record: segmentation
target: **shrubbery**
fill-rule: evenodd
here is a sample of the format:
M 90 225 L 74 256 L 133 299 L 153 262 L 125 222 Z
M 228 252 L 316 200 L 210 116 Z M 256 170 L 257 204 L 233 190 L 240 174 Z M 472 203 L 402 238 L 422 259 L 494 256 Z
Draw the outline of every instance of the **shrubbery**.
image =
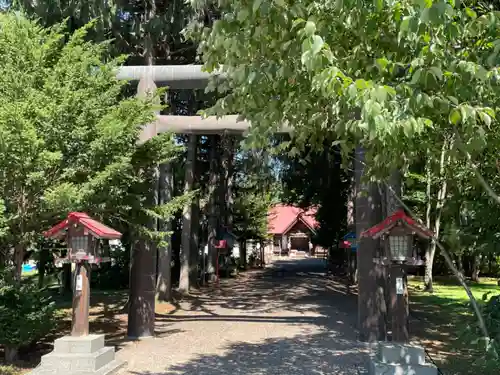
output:
M 468 326 L 464 333 L 464 339 L 470 342 L 472 350 L 476 353 L 473 357 L 469 364 L 470 368 L 470 373 L 475 373 L 492 374 L 496 372 L 500 366 L 500 295 L 494 295 L 490 297 L 489 292 L 483 295 L 481 306 L 483 318 L 489 334 L 489 338 L 483 338 L 480 330 L 476 325 Z
M 41 290 L 30 280 L 25 281 L 20 284 L 14 281 L 11 276 L 11 272 L 4 270 L 0 272 L 0 345 L 4 345 L 6 361 L 11 362 L 16 359 L 19 348 L 23 347 L 35 342 L 49 333 L 55 327 L 55 306 L 47 292 Z

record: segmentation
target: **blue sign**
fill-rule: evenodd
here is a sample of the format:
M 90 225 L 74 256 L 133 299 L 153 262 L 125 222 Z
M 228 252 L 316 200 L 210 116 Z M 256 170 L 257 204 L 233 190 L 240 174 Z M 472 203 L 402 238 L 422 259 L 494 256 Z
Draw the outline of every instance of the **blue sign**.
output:
M 347 234 L 343 236 L 343 240 L 351 243 L 351 245 L 350 247 L 352 251 L 356 251 L 358 247 L 358 245 L 356 239 L 356 233 L 354 232 L 348 232 Z

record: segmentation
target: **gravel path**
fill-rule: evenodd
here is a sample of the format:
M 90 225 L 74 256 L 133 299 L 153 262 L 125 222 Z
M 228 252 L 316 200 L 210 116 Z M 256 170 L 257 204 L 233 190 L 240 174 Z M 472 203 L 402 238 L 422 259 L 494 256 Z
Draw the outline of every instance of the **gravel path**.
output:
M 296 261 L 282 261 L 263 271 L 250 272 L 236 279 L 224 280 L 219 287 L 194 295 L 183 301 L 174 313 L 157 317 L 158 337 L 129 344 L 117 353 L 118 358 L 128 361 L 127 366 L 119 375 L 163 375 L 186 374 L 214 375 L 261 374 L 273 375 L 324 374 L 358 375 L 365 366 L 367 355 L 363 345 L 355 341 L 356 335 L 354 326 L 356 319 L 355 298 L 346 294 L 343 286 L 335 283 L 324 276 L 323 262 L 313 259 L 305 259 Z

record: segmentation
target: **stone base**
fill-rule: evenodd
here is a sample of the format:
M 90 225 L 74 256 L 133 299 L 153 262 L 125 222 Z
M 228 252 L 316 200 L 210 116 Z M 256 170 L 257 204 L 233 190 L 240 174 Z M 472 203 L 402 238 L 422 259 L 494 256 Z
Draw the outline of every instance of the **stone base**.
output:
M 437 367 L 431 364 L 425 363 L 425 352 L 423 348 L 418 346 L 385 342 L 381 342 L 378 346 L 376 353 L 370 357 L 369 371 L 369 375 L 437 375 L 438 371 Z
M 80 337 L 66 336 L 56 340 L 54 344 L 54 351 L 42 357 L 40 365 L 29 374 L 31 375 L 108 375 L 113 374 L 122 367 L 125 363 L 115 359 L 115 349 L 112 347 L 104 347 L 104 335 L 91 335 Z

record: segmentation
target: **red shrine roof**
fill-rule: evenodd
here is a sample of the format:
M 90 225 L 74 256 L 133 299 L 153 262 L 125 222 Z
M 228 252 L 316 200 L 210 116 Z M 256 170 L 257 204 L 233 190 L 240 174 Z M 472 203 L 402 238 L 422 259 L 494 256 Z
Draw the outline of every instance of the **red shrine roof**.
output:
M 66 219 L 62 221 L 44 233 L 44 237 L 62 238 L 65 234 L 70 224 L 75 223 L 79 223 L 89 230 L 96 238 L 109 239 L 119 239 L 122 235 L 121 233 L 105 225 L 98 221 L 91 218 L 88 214 L 79 212 L 71 212 Z
M 319 227 L 319 223 L 316 221 L 315 217 L 317 210 L 316 206 L 308 209 L 304 209 L 290 205 L 278 204 L 270 209 L 268 213 L 268 233 L 273 234 L 285 234 L 299 221 L 305 224 L 313 232 Z
M 434 237 L 434 233 L 423 225 L 417 222 L 410 217 L 402 210 L 398 210 L 392 215 L 388 217 L 380 223 L 368 229 L 361 233 L 361 237 L 370 237 L 377 238 L 388 232 L 393 228 L 399 223 L 402 223 L 406 227 L 414 232 L 421 237 L 426 238 Z

